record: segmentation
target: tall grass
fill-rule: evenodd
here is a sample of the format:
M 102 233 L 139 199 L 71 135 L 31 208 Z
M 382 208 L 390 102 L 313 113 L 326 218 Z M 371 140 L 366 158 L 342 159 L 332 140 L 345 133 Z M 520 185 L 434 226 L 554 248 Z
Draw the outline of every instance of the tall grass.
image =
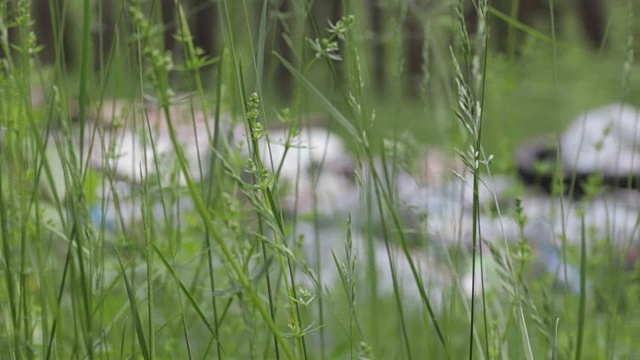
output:
M 0 45 L 5 55 L 0 73 L 0 125 L 5 129 L 0 156 L 0 230 L 2 255 L 0 289 L 0 353 L 2 358 L 147 358 L 381 359 L 392 358 L 623 358 L 637 355 L 637 280 L 629 273 L 599 270 L 617 268 L 613 257 L 594 253 L 584 224 L 580 248 L 562 244 L 562 258 L 580 265 L 580 294 L 556 288 L 554 279 L 527 275 L 534 272 L 527 244 L 483 244 L 479 187 L 498 168 L 509 170 L 510 150 L 532 124 L 509 125 L 506 118 L 521 111 L 523 100 L 514 98 L 538 87 L 553 94 L 526 108 L 541 108 L 539 117 L 560 118 L 593 101 L 589 89 L 563 94 L 568 109 L 550 110 L 578 67 L 616 73 L 605 80 L 598 101 L 620 98 L 637 103 L 632 15 L 622 27 L 613 20 L 634 9 L 632 0 L 612 7 L 611 51 L 590 62 L 574 33 L 558 47 L 554 25 L 550 38 L 516 22 L 517 0 L 509 16 L 493 9 L 488 1 L 476 1 L 481 26 L 475 35 L 466 33 L 462 0 L 449 12 L 383 3 L 387 32 L 372 40 L 364 2 L 343 1 L 341 19 L 314 19 L 311 12 L 316 3 L 294 0 L 287 14 L 278 14 L 269 1 L 216 1 L 224 49 L 217 55 L 204 54 L 194 46 L 189 21 L 192 12 L 175 0 L 176 24 L 161 24 L 160 1 L 140 0 L 100 5 L 118 8 L 113 46 L 95 62 L 93 29 L 99 28 L 91 1 L 66 1 L 67 15 L 52 18 L 56 54 L 53 66 L 39 63 L 40 43 L 33 33 L 32 1 L 20 0 L 0 5 Z M 336 219 L 344 246 L 327 254 L 303 254 L 295 232 L 300 223 L 310 222 L 315 228 L 314 247 L 322 250 L 321 215 L 285 214 L 280 170 L 284 159 L 261 153 L 271 128 L 282 125 L 289 131 L 284 158 L 299 150 L 290 141 L 308 125 L 304 119 L 318 113 L 330 120 L 330 128 L 347 139 L 358 164 L 355 176 L 364 194 L 360 211 Z M 417 234 L 404 217 L 393 178 L 403 157 L 382 145 L 384 139 L 398 141 L 406 129 L 427 138 L 448 139 L 441 145 L 462 159 L 473 180 L 473 235 L 460 241 L 461 248 L 445 249 L 445 267 L 424 271 L 426 254 L 441 248 L 432 234 Z M 90 126 L 115 96 L 125 98 L 135 122 L 135 129 L 153 150 L 137 171 L 145 179 L 125 192 L 116 168 L 96 169 L 86 151 L 109 139 L 104 128 Z M 435 59 L 422 82 L 422 94 L 408 101 L 400 91 L 405 60 L 395 30 L 410 10 L 424 16 L 424 33 L 448 34 L 425 48 L 426 59 Z M 164 181 L 159 140 L 150 136 L 155 125 L 147 113 L 132 111 L 146 100 L 162 112 L 175 161 L 173 181 Z M 197 169 L 192 168 L 179 134 L 182 124 L 196 130 L 199 112 L 214 119 L 206 134 L 210 157 L 197 159 Z M 389 53 L 386 74 L 392 90 L 380 97 L 372 87 L 370 41 L 382 41 Z M 512 23 L 509 57 L 492 51 L 486 18 L 492 16 Z M 78 23 L 77 70 L 65 64 L 62 43 L 66 21 Z M 295 81 L 291 100 L 273 97 L 275 67 L 282 67 Z M 277 21 L 291 20 L 287 37 L 294 59 L 271 48 Z M 320 267 L 309 267 L 313 256 L 331 258 L 340 281 L 336 284 L 322 283 Z M 231 125 L 223 122 L 226 113 L 244 132 L 245 157 L 231 141 Z M 181 54 L 165 51 L 162 29 L 173 32 Z M 450 287 L 438 294 L 425 274 L 438 278 L 451 277 Z M 471 299 L 458 284 L 468 267 L 472 273 Z M 407 268 L 416 297 L 410 299 L 398 271 Z M 393 289 L 384 296 L 382 290 L 381 267 L 389 269 Z M 516 30 L 528 32 L 530 40 L 516 57 Z M 385 264 L 379 264 L 374 252 L 379 247 L 386 249 Z M 104 148 L 103 165 L 115 156 Z M 554 72 L 550 83 L 540 79 L 545 72 Z M 492 271 L 497 273 L 497 286 L 489 286 Z M 46 95 L 40 103 L 34 100 L 40 89 Z M 183 106 L 182 119 L 171 110 Z M 591 289 L 587 278 L 601 280 Z M 133 221 L 127 204 L 135 204 Z M 550 125 L 540 121 L 538 132 Z M 598 81 L 595 70 L 587 78 Z

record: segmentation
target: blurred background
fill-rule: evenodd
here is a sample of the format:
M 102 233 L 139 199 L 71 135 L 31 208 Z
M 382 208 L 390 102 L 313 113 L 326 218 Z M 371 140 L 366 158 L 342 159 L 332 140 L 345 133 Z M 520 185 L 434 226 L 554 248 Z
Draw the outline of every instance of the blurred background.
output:
M 2 17 L 2 54 L 12 54 L 13 62 L 34 58 L 43 92 L 53 83 L 66 83 L 72 91 L 79 91 L 77 84 L 82 62 L 83 24 L 90 25 L 91 88 L 89 98 L 116 97 L 139 97 L 149 89 L 140 89 L 142 81 L 132 81 L 144 74 L 145 65 L 140 55 L 141 24 L 135 20 L 133 8 L 144 12 L 151 33 L 143 36 L 158 43 L 153 46 L 165 51 L 173 65 L 170 71 L 171 89 L 176 93 L 196 91 L 189 69 L 181 27 L 188 24 L 193 41 L 205 62 L 198 67 L 206 91 L 214 94 L 220 67 L 240 62 L 245 89 L 260 92 L 268 117 L 290 106 L 310 112 L 323 112 L 316 95 L 305 92 L 296 78 L 273 54 L 279 54 L 296 68 L 338 108 L 348 108 L 349 94 L 360 91 L 361 104 L 376 120 L 366 121 L 375 144 L 383 137 L 408 133 L 419 141 L 437 145 L 456 144 L 461 135 L 453 112 L 457 99 L 452 72 L 452 53 L 461 61 L 465 57 L 460 52 L 460 31 L 456 13 L 457 1 L 441 0 L 302 1 L 298 0 L 246 1 L 152 0 L 131 2 L 103 0 L 45 0 L 25 1 L 11 0 L 0 6 Z M 525 139 L 538 135 L 556 133 L 581 112 L 615 100 L 640 105 L 639 68 L 634 58 L 640 27 L 636 18 L 640 1 L 570 0 L 563 1 L 531 0 L 509 1 L 492 1 L 494 7 L 488 17 L 488 39 L 484 88 L 485 130 L 483 136 L 486 149 L 508 164 L 513 149 Z M 240 81 L 232 71 L 223 72 L 222 89 L 228 93 L 223 105 L 238 110 L 242 106 L 237 94 Z M 478 22 L 475 9 L 470 3 L 461 11 L 479 60 L 484 58 L 484 51 L 473 38 Z M 330 40 L 334 57 L 316 57 L 321 39 Z M 343 18 L 349 20 L 351 31 L 341 35 L 328 31 Z M 19 46 L 29 35 L 29 27 L 34 33 L 31 55 L 25 57 Z M 30 12 L 33 22 L 24 26 L 24 12 Z
M 233 113 L 235 121 L 252 115 L 271 126 L 284 119 L 329 118 L 331 128 L 348 138 L 355 132 L 365 133 L 374 147 L 381 148 L 385 139 L 399 140 L 392 145 L 439 146 L 453 154 L 455 149 L 467 149 L 472 140 L 456 116 L 461 107 L 455 81 L 466 80 L 484 109 L 482 143 L 486 151 L 494 155 L 494 172 L 514 170 L 514 150 L 525 140 L 542 135 L 557 136 L 578 114 L 614 101 L 640 106 L 640 83 L 635 53 L 638 48 L 640 0 L 493 0 L 485 23 L 469 0 L 206 0 L 0 0 L 0 122 L 8 130 L 2 155 L 9 159 L 0 181 L 3 247 L 14 246 L 14 253 L 3 248 L 7 301 L 14 307 L 12 344 L 0 338 L 0 350 L 11 347 L 20 350 L 36 327 L 28 322 L 42 315 L 42 337 L 51 350 L 58 324 L 67 328 L 58 342 L 71 342 L 70 354 L 81 353 L 80 339 L 91 352 L 102 328 L 133 329 L 126 314 L 135 300 L 125 297 L 121 280 L 127 272 L 116 255 L 103 253 L 101 239 L 92 253 L 65 244 L 66 258 L 45 249 L 61 232 L 40 229 L 46 219 L 31 216 L 30 207 L 39 208 L 38 192 L 29 185 L 42 171 L 29 168 L 26 159 L 38 164 L 45 150 L 40 129 L 78 123 L 53 121 L 58 117 L 83 121 L 114 97 L 166 104 L 193 96 L 207 112 Z M 593 273 L 607 280 L 586 327 L 580 322 L 575 329 L 588 329 L 591 348 L 606 348 L 607 354 L 636 348 L 636 307 L 625 308 L 622 299 L 639 299 L 636 287 L 631 288 L 608 248 L 595 257 Z M 193 274 L 190 293 L 211 304 L 217 320 L 215 286 L 200 288 L 205 275 L 212 275 L 204 260 L 213 258 L 204 249 L 217 249 L 203 243 L 203 218 L 194 213 L 187 219 L 191 232 L 183 237 L 168 219 L 164 225 L 171 230 L 157 255 L 171 254 L 172 268 L 166 260 L 137 259 L 138 239 L 153 239 L 157 230 L 118 237 L 126 259 L 158 270 L 158 281 Z M 561 352 L 572 354 L 578 299 L 548 297 L 547 280 L 534 293 L 546 322 L 538 324 L 538 310 L 531 311 L 534 326 L 541 328 L 546 358 L 557 354 L 545 351 L 555 346 L 560 314 Z M 54 200 L 55 215 L 62 220 L 74 214 L 69 226 L 59 225 L 70 238 L 94 238 L 75 228 L 84 216 L 86 194 L 97 193 L 101 175 L 81 180 L 74 161 L 58 161 L 59 175 L 71 189 L 65 199 Z M 173 326 L 183 308 L 177 288 L 162 285 L 146 311 L 155 314 L 164 353 L 181 350 L 180 326 Z M 239 252 L 257 255 L 257 246 L 245 246 L 257 222 L 225 189 L 220 201 L 210 204 L 220 209 L 215 224 L 229 230 L 218 237 L 238 240 Z M 225 318 L 237 341 L 225 343 L 225 351 L 261 352 L 251 348 L 251 337 L 281 335 L 250 319 L 232 315 Z M 396 351 L 400 343 L 389 335 L 396 323 L 386 320 L 404 309 L 380 305 L 372 296 L 371 319 L 372 344 Z M 466 310 L 442 313 L 448 342 L 457 353 L 467 345 L 468 318 Z M 108 267 L 106 286 L 71 271 L 73 287 L 58 279 L 70 263 L 86 261 L 99 273 Z M 509 306 L 497 303 L 508 344 L 519 354 L 521 337 Z M 424 332 L 425 314 L 412 318 L 418 323 L 411 346 L 439 350 L 433 331 Z M 193 330 L 199 346 L 214 346 L 202 322 Z M 116 345 L 134 341 L 133 332 L 106 331 Z M 71 293 L 72 318 L 61 305 L 65 288 Z M 33 262 L 46 264 L 31 273 L 28 248 L 34 242 Z M 66 141 L 49 148 L 62 159 Z M 149 270 L 142 285 L 156 286 Z M 195 315 L 181 318 L 185 332 Z M 240 304 L 236 313 L 257 315 Z M 15 282 L 28 291 L 9 292 Z M 499 330 L 491 338 L 507 344 Z M 236 282 L 231 282 L 229 296 L 235 298 Z M 617 272 L 603 271 L 600 259 Z M 223 278 L 234 278 L 221 266 Z M 257 213 L 273 211 L 256 205 Z M 455 311 L 466 305 L 461 302 L 451 306 Z M 250 102 L 253 92 L 262 103 Z M 157 195 L 141 192 L 143 200 Z M 9 263 L 12 258 L 19 264 L 14 269 Z M 248 301 L 259 305 L 263 297 Z M 197 319 L 207 320 L 198 310 Z M 364 154 L 371 160 L 379 154 Z

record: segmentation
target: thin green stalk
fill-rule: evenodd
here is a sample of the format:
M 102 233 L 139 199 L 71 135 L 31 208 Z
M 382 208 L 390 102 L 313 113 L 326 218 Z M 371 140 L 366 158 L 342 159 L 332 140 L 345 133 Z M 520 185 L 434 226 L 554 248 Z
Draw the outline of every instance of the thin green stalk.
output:
M 205 239 L 209 280 L 209 285 L 211 293 L 211 302 L 214 318 L 214 334 L 216 346 L 216 354 L 218 359 L 223 359 L 222 354 L 222 345 L 219 335 L 219 329 L 221 318 L 218 313 L 217 301 L 215 296 L 216 286 L 213 258 L 213 246 L 209 229 L 205 227 Z M 217 160 L 217 156 L 211 156 L 210 165 L 210 170 L 208 180 L 208 190 L 206 196 L 206 204 L 208 208 L 219 199 L 222 192 L 222 176 L 217 174 L 221 174 L 222 172 Z M 223 70 L 222 66 L 223 62 L 220 60 L 218 69 L 216 91 L 215 120 L 212 144 L 211 145 L 214 150 L 220 150 L 220 134 L 221 130 L 220 123 L 220 118 L 222 79 Z M 221 51 L 220 58 L 222 59 L 224 55 L 224 46 Z M 214 192 L 214 185 L 215 187 L 215 195 Z
M 551 32 L 553 60 L 553 67 L 552 65 L 554 90 L 557 92 L 558 91 L 557 62 L 557 47 L 556 45 L 557 41 L 556 26 L 556 22 L 555 13 L 556 15 L 555 6 L 555 0 L 549 0 L 549 10 L 551 26 Z
M 307 79 L 287 61 L 278 54 L 274 54 L 282 63 L 297 79 L 300 82 L 320 100 L 322 104 L 344 129 L 348 131 L 353 141 L 362 146 L 366 152 L 366 158 L 369 159 L 369 164 L 374 182 L 374 186 L 379 187 L 383 186 L 375 168 L 373 161 L 374 157 L 364 135 L 357 131 L 344 115 Z M 450 356 L 447 350 L 446 342 L 442 331 L 423 285 L 421 281 L 417 267 L 412 259 L 406 238 L 397 212 L 391 210 L 391 215 L 394 228 L 401 230 L 399 234 L 403 252 L 410 266 L 413 275 L 418 287 L 421 299 L 427 310 L 430 319 L 445 353 L 448 359 Z M 385 205 L 393 209 L 393 204 L 388 194 L 382 192 Z
M 65 258 L 62 274 L 62 278 L 58 289 L 58 293 L 56 301 L 55 316 L 52 323 L 50 332 L 50 336 L 47 347 L 45 359 L 49 360 L 54 356 L 53 353 L 54 349 L 53 348 L 57 330 L 59 326 L 60 319 L 62 315 L 61 312 L 61 308 L 64 291 L 67 284 L 67 277 L 71 267 L 72 257 L 73 243 L 69 240 L 69 244 Z M 73 228 L 71 236 L 73 237 L 73 232 L 75 232 L 77 228 Z
M 148 347 L 149 357 L 152 359 L 156 358 L 155 353 L 155 336 L 156 332 L 153 315 L 155 302 L 154 297 L 155 288 L 152 280 L 152 276 L 154 269 L 154 253 L 152 245 L 158 237 L 155 231 L 154 220 L 151 215 L 152 208 L 151 208 L 149 191 L 147 182 L 143 183 L 141 195 L 141 210 L 142 216 L 145 247 L 146 249 L 145 254 L 146 272 L 145 270 L 146 280 L 146 293 L 147 297 L 146 301 L 148 314 L 147 325 L 148 342 L 146 344 Z M 139 175 L 142 179 L 142 174 Z
M 513 62 L 515 58 L 516 48 L 516 40 L 517 36 L 516 29 L 509 25 L 507 33 L 508 54 L 509 56 L 510 62 Z M 511 3 L 510 15 L 511 19 L 519 20 L 520 8 L 520 0 L 512 0 Z
M 581 215 L 581 233 L 580 237 L 581 241 L 580 246 L 580 292 L 578 312 L 578 323 L 576 344 L 575 357 L 576 360 L 581 360 L 582 358 L 583 345 L 586 319 L 586 269 L 587 265 L 586 242 L 586 231 L 584 215 Z
M 390 247 L 389 231 L 385 219 L 385 215 L 384 211 L 387 207 L 382 204 L 383 196 L 388 198 L 390 203 L 386 204 L 392 212 L 396 212 L 391 199 L 393 192 L 391 191 L 392 181 L 391 176 L 389 176 L 387 157 L 385 147 L 382 147 L 382 160 L 383 165 L 382 169 L 385 179 L 385 183 L 388 187 L 385 189 L 379 184 L 374 184 L 376 207 L 378 209 L 380 222 L 386 250 L 388 263 L 391 273 L 394 290 L 394 296 L 400 322 L 406 354 L 409 360 L 412 356 L 407 327 L 401 300 L 401 290 L 398 285 L 397 275 Z M 423 283 L 421 278 L 415 277 L 416 283 Z M 404 231 L 398 227 L 397 230 Z
M 253 174 L 255 183 L 259 184 L 260 190 L 269 210 L 274 216 L 276 223 L 276 228 L 274 233 L 276 245 L 286 244 L 283 240 L 285 238 L 285 233 L 282 214 L 275 200 L 275 198 L 267 179 L 263 176 L 265 169 L 260 153 L 257 134 L 258 134 L 257 124 L 253 123 L 258 119 L 247 116 L 247 125 L 252 142 L 253 158 L 256 164 L 257 171 Z M 293 267 L 290 258 L 286 256 L 286 264 L 284 259 L 280 254 L 281 269 L 288 271 L 289 275 L 288 280 L 285 275 L 285 284 L 288 296 L 293 313 L 294 323 L 294 328 L 303 329 L 302 325 L 299 304 L 293 300 L 298 298 L 295 283 L 295 278 L 293 272 Z M 305 359 L 306 357 L 306 344 L 303 336 L 298 337 L 298 344 Z M 264 242 L 262 242 L 263 256 L 266 261 L 267 256 L 265 252 L 266 248 Z M 252 111 L 249 104 L 245 112 L 248 113 Z M 259 229 L 264 236 L 262 222 Z M 267 275 L 267 283 L 270 288 L 270 279 Z M 261 222 L 262 215 L 258 213 Z M 241 83 L 241 89 L 245 88 Z M 272 306 L 270 297 L 270 308 Z M 269 295 L 271 291 L 269 288 Z
M 3 177 L 0 177 L 0 223 L 2 235 L 2 247 L 4 272 L 10 311 L 10 327 L 13 337 L 12 342 L 12 346 L 17 356 L 20 356 L 21 352 L 19 328 L 17 296 L 15 277 L 13 270 L 14 266 L 12 262 L 12 247 L 10 243 L 11 239 L 8 219 L 7 214 L 8 210 L 6 206 L 9 202 L 4 193 Z
M 332 256 L 346 294 L 349 308 L 348 332 L 351 345 L 349 350 L 351 358 L 354 358 L 353 343 L 356 337 L 354 327 L 357 329 L 359 337 L 363 339 L 365 335 L 357 313 L 356 294 L 356 262 L 357 254 L 353 254 L 352 225 L 351 216 L 349 213 L 347 220 L 347 237 L 345 247 L 346 258 L 344 263 L 340 263 L 334 252 L 332 252 Z
M 181 321 L 183 336 L 185 340 L 187 350 L 188 358 L 189 359 L 193 359 L 191 342 L 189 339 L 189 335 L 187 323 L 187 320 L 185 316 L 181 297 L 179 294 L 178 296 L 180 307 Z
M 199 192 L 195 183 L 190 174 L 185 156 L 178 141 L 168 105 L 165 101 L 163 107 L 169 129 L 169 134 L 178 159 L 178 163 L 185 178 L 188 190 L 196 208 L 202 219 L 206 227 L 210 230 L 213 237 L 216 241 L 229 265 L 237 277 L 248 296 L 262 317 L 273 334 L 277 337 L 279 346 L 288 358 L 295 358 L 293 353 L 272 319 L 269 312 L 262 306 L 260 299 L 249 278 L 242 268 L 237 262 L 234 255 L 217 227 L 214 223 L 213 218 Z
M 119 255 L 118 254 L 118 259 L 120 266 L 122 275 L 125 285 L 133 320 L 137 338 L 142 352 L 142 355 L 145 360 L 149 360 L 153 359 L 151 356 L 152 353 L 149 347 L 150 346 L 145 339 L 142 321 L 139 314 L 135 297 L 135 293 L 133 288 L 128 279 L 125 268 Z
M 258 145 L 258 129 L 254 129 L 254 122 L 256 119 L 251 120 L 247 115 L 246 129 L 247 127 L 250 138 L 250 153 L 257 169 L 254 180 L 259 185 L 259 189 L 270 211 L 274 216 L 276 222 L 274 231 L 275 239 L 275 243 L 279 245 L 283 244 L 284 234 L 284 227 L 281 213 L 274 198 L 274 195 L 267 181 L 262 175 L 265 168 L 262 163 Z M 260 101 L 257 94 L 250 99 L 246 99 L 242 69 L 242 65 L 236 52 L 232 36 L 232 30 L 230 24 L 229 13 L 226 0 L 223 2 L 228 34 L 231 38 L 230 43 L 230 48 L 235 70 L 236 81 L 239 86 L 240 94 L 245 114 L 249 115 L 249 111 L 257 111 L 257 105 Z M 289 302 L 292 310 L 294 328 L 302 329 L 300 310 L 299 309 L 299 304 L 293 299 L 297 299 L 293 269 L 290 259 L 286 259 L 279 253 L 280 266 L 283 270 L 283 274 L 288 272 L 289 276 L 285 280 Z M 306 348 L 304 335 L 297 337 L 299 348 L 306 359 Z M 255 108 L 248 107 L 251 103 L 255 104 Z
M 257 57 L 252 46 L 251 49 L 257 80 L 256 86 L 258 91 L 255 95 L 263 93 L 261 84 L 263 77 L 264 42 L 268 1 L 263 1 L 259 29 L 258 55 Z M 281 267 L 289 272 L 289 279 L 285 279 L 285 283 L 294 319 L 293 326 L 302 329 L 303 327 L 298 303 L 291 299 L 298 299 L 293 272 L 293 268 L 289 258 L 285 265 L 280 255 Z M 257 172 L 254 176 L 254 181 L 259 184 L 263 183 L 266 179 L 262 178 L 264 167 L 258 144 L 256 125 L 252 122 L 257 121 L 257 117 L 253 119 L 247 115 L 247 126 L 252 142 L 252 152 L 253 158 L 257 166 Z M 275 216 L 278 231 L 274 232 L 276 244 L 280 244 L 284 238 L 284 226 L 282 220 L 282 216 L 274 201 L 274 197 L 269 188 L 260 187 L 266 202 Z M 267 291 L 271 316 L 275 319 L 275 309 L 270 276 L 267 272 L 266 279 Z M 253 44 L 252 31 L 245 1 L 242 1 L 248 32 L 249 42 Z M 303 358 L 307 359 L 307 353 L 305 339 L 304 335 L 297 338 L 299 348 Z M 260 234 L 264 235 L 264 231 L 262 215 L 258 212 L 259 230 Z M 263 259 L 266 263 L 268 256 L 266 250 L 266 244 L 261 241 Z M 242 75 L 240 73 L 240 86 L 241 92 L 245 92 Z M 250 110 L 245 104 L 245 113 Z M 278 350 L 275 355 L 278 356 Z M 263 114 L 265 110 L 261 110 Z

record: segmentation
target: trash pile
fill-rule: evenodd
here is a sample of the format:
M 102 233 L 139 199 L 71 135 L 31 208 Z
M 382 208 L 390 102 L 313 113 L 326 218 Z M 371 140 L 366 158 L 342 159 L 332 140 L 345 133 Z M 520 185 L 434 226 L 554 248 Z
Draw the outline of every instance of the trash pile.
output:
M 277 178 L 278 198 L 287 227 L 290 244 L 302 238 L 302 250 L 313 273 L 300 270 L 300 282 L 308 286 L 330 287 L 340 282 L 340 274 L 334 257 L 343 262 L 348 230 L 355 261 L 366 272 L 366 259 L 373 259 L 377 270 L 378 293 L 391 295 L 397 282 L 409 301 L 422 302 L 414 276 L 422 277 L 433 307 L 442 306 L 444 289 L 456 283 L 471 297 L 470 274 L 455 274 L 443 256 L 451 248 L 470 250 L 473 245 L 473 178 L 456 159 L 437 149 L 427 150 L 426 170 L 417 175 L 381 160 L 364 163 L 357 161 L 342 138 L 323 127 L 303 127 L 294 137 L 285 129 L 273 129 L 258 140 L 262 164 Z M 523 145 L 517 155 L 519 177 L 480 174 L 478 231 L 485 247 L 505 248 L 524 241 L 533 249 L 546 272 L 557 275 L 558 281 L 572 291 L 579 291 L 579 273 L 575 265 L 567 263 L 566 245 L 578 247 L 584 235 L 589 249 L 602 242 L 610 243 L 623 259 L 637 247 L 640 195 L 636 190 L 640 167 L 639 111 L 629 105 L 613 104 L 580 114 L 561 136 L 558 146 L 538 139 Z M 175 219 L 193 207 L 185 188 L 192 180 L 197 183 L 206 177 L 211 159 L 214 119 L 195 112 L 189 107 L 172 109 L 168 114 L 148 106 L 115 102 L 106 105 L 93 121 L 87 122 L 84 138 L 75 138 L 79 151 L 93 169 L 104 176 L 97 190 L 99 199 L 92 211 L 94 224 L 108 231 L 128 231 L 142 220 L 140 195 L 152 182 L 159 190 L 174 189 L 180 199 L 175 208 Z M 248 160 L 252 154 L 243 126 L 235 128 L 230 115 L 221 119 L 224 145 L 236 150 Z M 394 213 L 413 234 L 411 238 L 428 242 L 427 246 L 412 246 L 406 253 L 397 238 L 386 242 L 379 224 L 385 221 L 389 236 Z M 388 193 L 380 212 L 372 172 L 381 179 L 377 185 Z M 154 219 L 166 217 L 166 207 L 152 203 Z M 187 176 L 179 164 L 182 157 L 186 160 Z M 167 116 L 172 118 L 173 130 L 168 127 Z M 55 162 L 55 150 L 49 161 Z
M 89 205 L 92 219 L 97 228 L 102 228 L 109 232 L 126 232 L 142 222 L 142 192 L 162 194 L 177 193 L 185 194 L 184 188 L 187 184 L 187 180 L 179 165 L 179 157 L 170 136 L 167 117 L 172 119 L 177 146 L 181 149 L 191 181 L 200 182 L 208 172 L 213 123 L 210 118 L 196 112 L 192 114 L 189 106 L 176 106 L 167 114 L 157 107 L 131 102 L 113 101 L 102 104 L 101 109 L 84 122 L 84 128 L 79 125 L 66 132 L 62 130 L 52 132 L 47 140 L 46 157 L 55 173 L 52 181 L 42 180 L 46 196 L 64 198 L 67 186 L 63 170 L 69 161 L 76 160 L 78 168 L 86 166 L 97 183 L 92 189 L 84 190 L 94 192 L 87 197 L 96 199 Z M 159 202 L 151 204 L 152 219 L 165 219 L 167 209 L 178 212 L 178 207 Z M 181 208 L 188 209 L 191 203 L 188 196 L 172 196 L 171 204 L 179 202 Z M 173 214 L 172 218 L 179 221 L 179 216 Z

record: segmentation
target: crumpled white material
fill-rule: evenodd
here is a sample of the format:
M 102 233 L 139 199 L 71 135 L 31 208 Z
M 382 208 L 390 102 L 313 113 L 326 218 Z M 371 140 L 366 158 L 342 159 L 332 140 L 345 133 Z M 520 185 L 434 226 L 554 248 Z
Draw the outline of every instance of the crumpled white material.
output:
M 377 235 L 371 242 L 363 234 L 371 224 L 364 220 L 373 213 L 373 221 L 380 221 L 376 202 L 371 200 L 370 171 L 366 165 L 359 165 L 342 138 L 325 128 L 307 126 L 295 137 L 289 138 L 286 130 L 275 129 L 259 139 L 261 161 L 272 174 L 278 173 L 279 202 L 287 219 L 296 214 L 299 223 L 291 231 L 291 240 L 304 236 L 303 251 L 312 269 L 318 269 L 323 288 L 340 280 L 333 255 L 344 261 L 347 217 L 351 214 L 354 249 L 361 261 L 366 251 L 372 254 L 378 271 L 379 293 L 390 294 L 394 291 L 387 255 L 390 251 L 401 286 L 413 301 L 420 303 L 414 276 L 403 253 L 395 241 L 389 249 Z M 638 245 L 640 195 L 636 191 L 617 189 L 584 201 L 555 197 L 528 189 L 522 196 L 523 214 L 529 219 L 522 230 L 515 219 L 515 199 L 512 192 L 518 181 L 508 176 L 489 176 L 481 173 L 479 193 L 480 209 L 479 226 L 481 239 L 501 248 L 524 239 L 529 242 L 547 271 L 558 274 L 562 268 L 565 276 L 557 276 L 574 292 L 580 276 L 574 265 L 567 264 L 561 251 L 565 239 L 570 246 L 579 246 L 582 234 L 582 220 L 586 223 L 588 245 L 608 240 L 621 254 Z M 446 251 L 452 246 L 470 249 L 472 245 L 473 224 L 472 177 L 468 174 L 455 177 L 450 171 L 444 180 L 426 182 L 403 170 L 394 170 L 390 182 L 403 224 L 411 227 L 430 243 L 427 252 L 422 246 L 412 249 L 412 257 L 420 266 L 419 274 L 425 283 L 433 285 L 435 297 L 448 285 L 461 283 L 468 293 L 469 276 L 458 279 L 448 268 L 445 259 L 437 259 L 433 249 Z M 173 145 L 168 136 L 165 116 L 156 110 L 141 112 L 123 107 L 109 115 L 111 120 L 105 119 L 106 126 L 87 128 L 95 131 L 92 150 L 85 153 L 92 167 L 117 176 L 117 195 L 130 194 L 135 198 L 143 181 L 154 177 L 161 186 L 185 186 L 186 179 L 178 167 Z M 640 156 L 636 156 L 636 126 L 639 120 L 638 111 L 628 105 L 614 104 L 581 114 L 561 137 L 562 160 L 566 167 L 588 173 L 601 171 L 619 175 L 637 174 L 640 164 Z M 212 118 L 197 115 L 195 125 L 190 121 L 181 123 L 177 112 L 174 117 L 179 142 L 187 159 L 190 174 L 194 181 L 202 181 L 211 155 Z M 94 213 L 94 220 L 109 229 L 117 224 L 115 214 L 134 220 L 141 218 L 139 202 L 123 200 L 116 206 L 113 189 L 105 188 L 102 206 Z M 228 139 L 248 159 L 249 155 L 242 131 L 231 131 L 236 138 Z M 154 203 L 153 218 L 162 218 L 164 210 Z M 192 207 L 186 195 L 179 206 L 184 210 Z M 147 118 L 152 130 L 140 135 Z M 314 228 L 316 219 L 320 227 L 317 233 Z M 379 161 L 376 169 L 380 174 L 382 165 Z M 85 144 L 91 144 L 91 138 L 85 138 Z M 225 124 L 232 123 L 227 115 Z
M 565 167 L 581 173 L 594 173 L 601 172 L 605 174 L 617 176 L 640 175 L 640 111 L 632 106 L 620 103 L 615 103 L 588 111 L 576 117 L 572 124 L 564 131 L 560 140 L 561 155 L 562 161 Z

